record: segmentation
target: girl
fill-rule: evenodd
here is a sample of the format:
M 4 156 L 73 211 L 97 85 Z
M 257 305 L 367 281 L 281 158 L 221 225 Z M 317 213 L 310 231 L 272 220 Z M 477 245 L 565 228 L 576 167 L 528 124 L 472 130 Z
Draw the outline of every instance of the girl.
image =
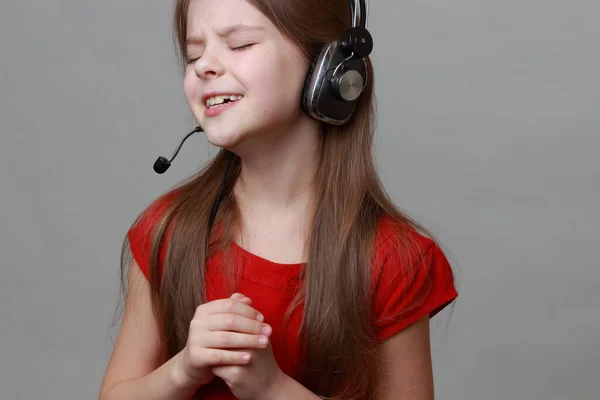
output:
M 398 399 L 426 400 L 434 398 L 429 339 L 429 319 L 457 297 L 450 266 L 437 244 L 415 223 L 396 209 L 379 182 L 371 153 L 373 130 L 373 73 L 371 61 L 365 56 L 365 74 L 358 100 L 331 100 L 330 117 L 349 104 L 355 104 L 347 120 L 331 118 L 308 100 L 302 108 L 312 78 L 311 67 L 324 47 L 343 38 L 355 44 L 355 53 L 368 55 L 368 36 L 345 35 L 352 22 L 365 16 L 364 10 L 344 0 L 177 0 L 175 8 L 176 37 L 185 67 L 184 92 L 190 108 L 210 142 L 222 150 L 201 172 L 151 203 L 131 227 L 124 250 L 130 249 L 133 259 L 124 258 L 123 266 L 128 268 L 127 295 L 122 323 L 101 388 L 100 399 Z M 356 96 L 352 80 L 340 89 L 346 97 Z

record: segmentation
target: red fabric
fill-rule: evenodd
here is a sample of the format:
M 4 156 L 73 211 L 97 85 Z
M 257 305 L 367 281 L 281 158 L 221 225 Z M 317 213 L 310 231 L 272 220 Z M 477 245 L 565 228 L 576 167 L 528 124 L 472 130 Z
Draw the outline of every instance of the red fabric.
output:
M 400 229 L 389 218 L 382 218 L 379 222 L 375 239 L 372 273 L 373 303 L 373 317 L 378 341 L 383 341 L 409 326 L 428 314 L 432 317 L 457 297 L 452 271 L 446 258 L 438 246 L 430 239 L 411 230 L 408 234 L 412 240 L 407 248 L 397 248 Z M 272 343 L 274 355 L 281 369 L 296 380 L 300 374 L 296 364 L 301 350 L 297 345 L 296 336 L 299 330 L 302 317 L 302 309 L 298 308 L 293 313 L 287 325 L 283 326 L 283 316 L 291 303 L 300 284 L 297 278 L 302 264 L 278 264 L 255 255 L 232 243 L 231 248 L 234 258 L 242 263 L 241 278 L 235 290 L 253 299 L 253 306 L 265 316 L 265 321 L 273 327 Z M 149 259 L 152 227 L 164 209 L 164 202 L 157 202 L 128 233 L 132 254 L 145 276 L 149 277 Z M 222 274 L 225 254 L 214 254 L 207 264 L 207 301 L 229 297 L 232 293 L 227 289 Z M 235 399 L 225 384 L 218 378 L 201 389 L 207 399 Z M 163 248 L 162 259 L 165 253 Z

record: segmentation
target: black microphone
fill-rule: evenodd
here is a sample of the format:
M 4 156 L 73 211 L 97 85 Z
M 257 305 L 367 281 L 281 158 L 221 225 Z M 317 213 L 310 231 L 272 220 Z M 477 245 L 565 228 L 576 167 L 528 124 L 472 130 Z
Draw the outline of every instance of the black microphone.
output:
M 172 162 L 178 154 L 181 148 L 187 139 L 193 134 L 197 132 L 203 132 L 203 129 L 198 125 L 194 130 L 188 133 L 181 141 L 173 154 L 170 159 L 168 159 L 162 156 L 158 157 L 154 164 L 153 168 L 155 172 L 159 174 L 163 174 L 170 167 Z

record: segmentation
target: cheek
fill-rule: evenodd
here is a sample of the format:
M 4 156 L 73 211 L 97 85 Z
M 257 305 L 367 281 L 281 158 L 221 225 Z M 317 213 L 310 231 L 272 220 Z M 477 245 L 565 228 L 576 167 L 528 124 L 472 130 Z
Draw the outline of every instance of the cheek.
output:
M 306 70 L 304 67 L 304 63 L 290 57 L 285 58 L 281 56 L 273 56 L 269 57 L 264 57 L 257 65 L 251 82 L 253 91 L 260 97 L 260 102 L 266 106 L 266 111 L 284 107 L 286 108 L 300 104 L 300 98 L 306 75 Z
M 189 103 L 195 102 L 196 84 L 196 78 L 193 72 L 188 69 L 185 74 L 183 82 L 183 88 L 186 99 Z

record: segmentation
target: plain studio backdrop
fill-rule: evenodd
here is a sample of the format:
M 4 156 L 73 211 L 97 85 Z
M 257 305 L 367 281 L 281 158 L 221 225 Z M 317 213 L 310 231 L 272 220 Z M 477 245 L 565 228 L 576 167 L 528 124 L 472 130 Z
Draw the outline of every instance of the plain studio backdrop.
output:
M 454 307 L 433 320 L 433 344 L 437 399 L 446 400 L 598 400 L 600 396 L 600 265 L 598 225 L 600 221 L 600 112 L 600 3 L 595 0 L 454 0 L 371 0 L 368 24 L 373 36 L 379 118 L 376 150 L 382 177 L 396 203 L 437 235 L 455 268 L 460 296 Z M 217 152 L 202 135 L 191 138 L 168 173 L 156 176 L 151 166 L 158 155 L 170 156 L 180 138 L 194 126 L 185 101 L 171 37 L 172 1 L 31 1 L 3 0 L 0 4 L 0 273 L 0 398 L 5 399 L 96 399 L 116 332 L 110 325 L 118 300 L 119 249 L 132 220 L 151 200 L 194 171 Z

